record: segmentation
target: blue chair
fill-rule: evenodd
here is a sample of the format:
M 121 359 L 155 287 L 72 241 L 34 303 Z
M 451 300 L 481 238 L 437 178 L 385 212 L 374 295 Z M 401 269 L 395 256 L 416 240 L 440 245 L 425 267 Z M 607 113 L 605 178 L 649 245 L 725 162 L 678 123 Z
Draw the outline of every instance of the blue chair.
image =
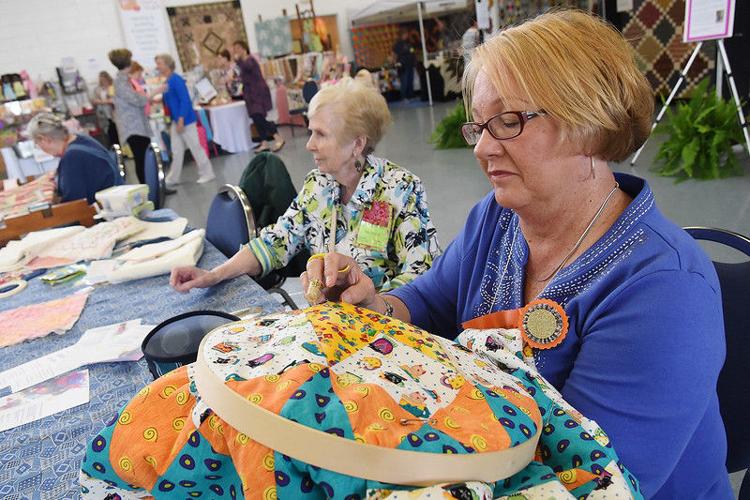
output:
M 750 425 L 748 419 L 750 408 L 750 331 L 750 317 L 747 312 L 750 305 L 750 259 L 738 263 L 713 262 L 718 275 L 721 287 L 726 341 L 726 360 L 719 377 L 717 388 L 722 418 L 725 425 L 728 443 L 727 468 L 729 473 L 746 470 L 739 495 L 740 500 L 750 498 L 750 473 L 747 469 L 750 465 Z M 686 231 L 697 240 L 707 240 L 735 249 L 750 258 L 750 238 L 728 230 L 700 227 L 685 227 Z
M 306 127 L 308 124 L 308 118 L 307 114 L 308 110 L 308 106 L 313 97 L 316 95 L 319 89 L 318 84 L 313 80 L 308 80 L 303 84 L 302 91 L 302 95 L 306 106 L 288 111 L 290 115 L 303 115 Z M 292 134 L 294 137 L 294 127 L 292 127 Z
M 162 208 L 164 200 L 166 186 L 165 181 L 165 177 L 161 154 L 161 150 L 157 144 L 152 142 L 146 151 L 145 156 L 145 166 L 144 164 L 145 181 L 149 188 L 149 192 L 148 199 L 154 203 L 154 208 L 158 209 Z
M 243 190 L 236 186 L 227 184 L 220 188 L 209 209 L 206 227 L 206 238 L 228 258 L 234 256 L 243 245 L 249 242 L 251 237 L 257 236 L 257 230 L 251 206 Z M 256 281 L 270 293 L 276 293 L 282 296 L 283 302 L 296 310 L 297 306 L 285 290 L 279 288 L 284 279 L 278 277 L 275 272 Z
M 116 184 L 121 184 L 125 183 L 126 177 L 126 173 L 123 158 L 122 151 L 119 144 L 113 144 L 110 149 L 109 153 L 111 157 L 114 161 L 117 166 L 117 169 L 122 182 Z

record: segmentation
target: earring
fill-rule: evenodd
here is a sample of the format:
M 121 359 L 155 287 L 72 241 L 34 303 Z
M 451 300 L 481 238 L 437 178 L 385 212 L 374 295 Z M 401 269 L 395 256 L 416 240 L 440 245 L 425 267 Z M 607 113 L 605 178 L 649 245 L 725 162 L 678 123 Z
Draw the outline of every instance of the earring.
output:
M 591 177 L 595 179 L 596 178 L 595 174 L 594 165 L 594 160 L 593 156 L 590 156 L 590 169 Z
M 355 168 L 357 172 L 361 173 L 363 171 L 364 167 L 363 163 L 357 158 L 354 163 Z

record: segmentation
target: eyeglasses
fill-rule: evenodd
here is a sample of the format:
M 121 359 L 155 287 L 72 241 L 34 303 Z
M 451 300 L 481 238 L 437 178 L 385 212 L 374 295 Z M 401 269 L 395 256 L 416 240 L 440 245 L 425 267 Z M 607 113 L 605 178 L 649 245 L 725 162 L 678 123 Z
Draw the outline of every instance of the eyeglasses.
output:
M 518 136 L 522 133 L 525 123 L 535 117 L 547 115 L 542 110 L 534 112 L 528 111 L 509 111 L 500 113 L 493 116 L 483 123 L 473 122 L 468 122 L 462 125 L 461 130 L 463 136 L 466 142 L 470 145 L 476 145 L 479 140 L 484 129 L 486 129 L 495 140 L 505 140 L 514 138 Z

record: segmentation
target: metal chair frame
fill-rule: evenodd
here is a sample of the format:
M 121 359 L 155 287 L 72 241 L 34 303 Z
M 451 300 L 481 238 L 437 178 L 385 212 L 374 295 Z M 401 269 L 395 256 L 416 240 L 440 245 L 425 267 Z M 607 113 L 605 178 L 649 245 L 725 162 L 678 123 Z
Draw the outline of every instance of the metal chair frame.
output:
M 152 150 L 154 155 L 157 168 L 157 175 L 159 190 L 157 197 L 158 206 L 154 208 L 162 208 L 164 204 L 166 185 L 164 167 L 161 156 L 161 149 L 157 143 L 151 141 L 150 147 Z
M 242 207 L 245 217 L 246 225 L 248 232 L 249 238 L 257 237 L 259 233 L 254 217 L 251 205 L 244 191 L 236 185 L 228 184 L 221 186 L 217 194 L 221 194 L 228 193 L 230 197 L 234 196 L 234 198 L 238 199 Z M 288 305 L 293 309 L 298 309 L 298 307 L 292 298 L 284 289 L 280 287 L 284 282 L 286 278 L 283 278 L 277 285 L 267 289 L 267 293 L 277 293 L 283 298 L 283 302 Z
M 125 182 L 126 176 L 126 172 L 123 157 L 122 151 L 119 144 L 112 144 L 111 149 L 115 154 L 116 161 L 120 175 Z
M 697 240 L 706 240 L 724 244 L 744 253 L 750 257 L 750 238 L 736 232 L 730 230 L 700 226 L 691 226 L 682 228 Z M 724 238 L 718 236 L 723 234 Z

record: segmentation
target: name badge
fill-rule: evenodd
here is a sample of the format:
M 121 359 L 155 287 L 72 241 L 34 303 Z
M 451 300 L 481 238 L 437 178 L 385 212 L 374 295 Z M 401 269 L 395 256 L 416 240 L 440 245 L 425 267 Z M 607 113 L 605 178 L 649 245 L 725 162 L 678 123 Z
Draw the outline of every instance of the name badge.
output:
M 356 242 L 358 246 L 371 248 L 380 251 L 386 251 L 389 238 L 392 213 L 392 206 L 388 203 L 384 201 L 375 201 L 369 209 L 365 210 L 359 226 L 357 238 Z

